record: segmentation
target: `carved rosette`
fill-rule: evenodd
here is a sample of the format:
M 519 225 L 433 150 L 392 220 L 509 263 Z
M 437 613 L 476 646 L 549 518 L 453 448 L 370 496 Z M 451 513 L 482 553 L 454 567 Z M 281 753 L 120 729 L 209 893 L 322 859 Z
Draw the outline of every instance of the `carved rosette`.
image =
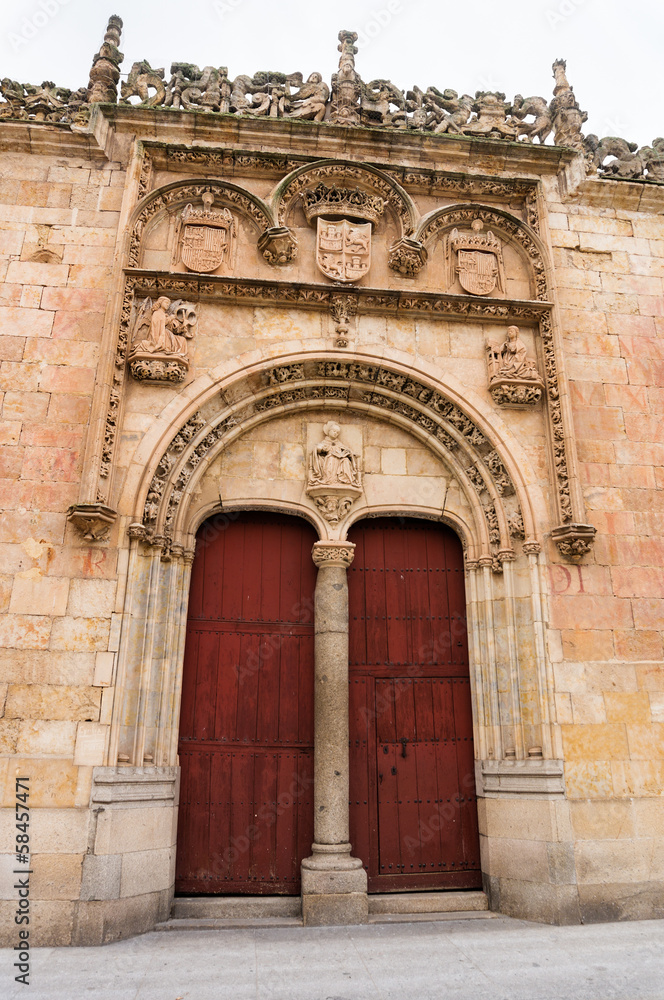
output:
M 270 227 L 264 231 L 258 240 L 258 248 L 268 263 L 274 266 L 289 264 L 297 257 L 298 248 L 296 239 L 287 227 Z
M 313 544 L 312 553 L 312 558 L 315 564 L 318 568 L 325 567 L 341 567 L 346 569 L 350 567 L 354 558 L 355 544 L 347 542 L 325 541 L 319 541 Z
M 570 523 L 552 529 L 551 535 L 562 555 L 573 562 L 577 562 L 589 552 L 595 538 L 596 528 L 591 525 L 575 523 Z
M 390 268 L 404 277 L 412 278 L 416 277 L 426 263 L 428 256 L 427 250 L 420 241 L 404 237 L 390 247 L 388 263 Z

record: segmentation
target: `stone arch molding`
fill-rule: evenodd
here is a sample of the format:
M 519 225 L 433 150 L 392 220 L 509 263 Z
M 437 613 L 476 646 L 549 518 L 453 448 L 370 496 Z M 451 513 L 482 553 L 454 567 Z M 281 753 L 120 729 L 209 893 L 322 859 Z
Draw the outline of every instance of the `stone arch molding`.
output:
M 467 226 L 478 219 L 514 247 L 526 263 L 535 291 L 535 298 L 539 301 L 550 301 L 550 266 L 544 245 L 538 235 L 520 219 L 503 210 L 478 204 L 469 203 L 447 206 L 429 213 L 420 220 L 415 236 L 416 240 L 426 247 L 437 238 L 445 234 L 455 226 Z
M 166 213 L 185 206 L 189 202 L 198 202 L 205 191 L 210 190 L 219 204 L 236 210 L 248 217 L 256 226 L 260 233 L 275 226 L 272 210 L 261 198 L 244 188 L 230 182 L 220 180 L 200 178 L 186 181 L 180 180 L 156 189 L 139 202 L 133 212 L 129 227 L 129 244 L 127 252 L 127 263 L 129 267 L 139 267 L 143 238 L 146 231 L 152 226 Z
M 356 162 L 336 159 L 330 159 L 306 164 L 287 175 L 277 186 L 272 197 L 271 207 L 277 226 L 287 226 L 290 213 L 302 192 L 320 183 L 331 184 L 337 182 L 347 187 L 354 183 L 383 198 L 393 213 L 400 228 L 400 237 L 410 237 L 415 230 L 419 217 L 414 202 L 394 178 L 377 168 L 361 165 Z
M 462 535 L 468 563 L 488 566 L 501 573 L 504 562 L 516 559 L 518 545 L 523 542 L 524 552 L 539 552 L 534 516 L 522 473 L 487 421 L 439 384 L 394 362 L 384 363 L 374 358 L 339 358 L 322 356 L 263 365 L 230 380 L 214 390 L 192 413 L 191 407 L 160 444 L 143 476 L 129 535 L 160 549 L 164 560 L 190 549 L 193 538 L 190 510 L 192 497 L 207 468 L 225 447 L 256 424 L 297 410 L 357 412 L 396 424 L 420 439 L 439 456 L 462 491 L 472 515 L 469 525 L 455 525 Z M 346 516 L 335 529 L 315 517 L 328 538 L 343 537 L 352 519 Z

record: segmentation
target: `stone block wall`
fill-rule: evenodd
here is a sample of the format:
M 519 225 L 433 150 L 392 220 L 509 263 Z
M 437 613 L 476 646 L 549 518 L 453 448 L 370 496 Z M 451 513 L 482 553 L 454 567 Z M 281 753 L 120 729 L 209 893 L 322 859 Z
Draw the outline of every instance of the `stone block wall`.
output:
M 14 841 L 15 775 L 30 775 L 32 894 L 36 944 L 69 943 L 88 850 L 92 765 L 103 763 L 105 727 L 100 726 L 105 682 L 97 654 L 108 650 L 117 586 L 117 553 L 107 548 L 73 545 L 65 512 L 79 497 L 83 456 L 110 288 L 125 175 L 119 164 L 69 150 L 59 155 L 4 149 L 0 166 L 0 594 L 0 742 L 2 786 L 2 852 L 9 851 Z M 3 935 L 12 924 L 16 895 L 10 879 L 2 878 Z M 2 854 L 6 874 L 13 855 Z
M 664 661 L 664 560 L 662 487 L 664 483 L 664 217 L 637 210 L 640 184 L 587 184 L 589 205 L 580 192 L 575 204 L 550 203 L 553 251 L 580 469 L 588 521 L 598 529 L 593 551 L 579 566 L 561 565 L 553 558 L 548 570 L 551 607 L 551 641 L 558 719 L 561 724 L 580 910 L 585 921 L 664 914 Z

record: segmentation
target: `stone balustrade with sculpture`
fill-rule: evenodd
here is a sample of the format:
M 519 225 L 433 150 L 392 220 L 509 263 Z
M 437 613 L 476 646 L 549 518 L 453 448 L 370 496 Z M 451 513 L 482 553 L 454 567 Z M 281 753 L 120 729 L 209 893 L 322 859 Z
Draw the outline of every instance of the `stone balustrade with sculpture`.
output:
M 463 136 L 527 143 L 553 141 L 554 145 L 571 147 L 584 155 L 588 174 L 611 179 L 643 180 L 664 184 L 664 137 L 655 138 L 650 146 L 640 146 L 621 138 L 582 134 L 587 114 L 581 111 L 567 79 L 565 62 L 559 59 L 552 65 L 555 83 L 553 100 L 517 94 L 510 102 L 502 92 L 477 91 L 474 96 L 432 86 L 402 90 L 386 78 L 364 82 L 355 67 L 357 33 L 344 30 L 339 32 L 340 65 L 329 86 L 317 71 L 305 78 L 302 73 L 258 72 L 229 79 L 227 68 L 173 62 L 167 75 L 163 67 L 154 69 L 147 60 L 135 61 L 117 93 L 123 55 L 119 50 L 122 20 L 114 15 L 109 21 L 103 43 L 93 59 L 88 86 L 72 91 L 45 80 L 41 85 L 23 84 L 8 78 L 0 79 L 0 120 L 26 120 L 68 125 L 75 131 L 86 131 L 94 103 L 118 103 L 125 106 L 261 118 L 286 118 L 357 127 L 414 130 L 452 137 Z

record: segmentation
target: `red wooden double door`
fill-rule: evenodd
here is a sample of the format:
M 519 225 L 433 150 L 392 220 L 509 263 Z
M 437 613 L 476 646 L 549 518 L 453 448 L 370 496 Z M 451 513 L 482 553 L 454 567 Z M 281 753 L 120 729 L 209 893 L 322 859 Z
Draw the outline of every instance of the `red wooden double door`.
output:
M 210 519 L 199 532 L 191 585 L 183 682 L 179 753 L 182 770 L 175 891 L 188 894 L 297 894 L 300 890 L 300 861 L 309 854 L 313 836 L 313 598 L 316 571 L 310 555 L 316 533 L 304 520 L 286 516 L 250 513 Z M 350 811 L 352 852 L 366 863 L 370 891 L 478 887 L 480 879 L 461 545 L 451 530 L 432 522 L 378 518 L 355 525 L 349 539 L 358 546 L 349 574 L 350 638 Z

